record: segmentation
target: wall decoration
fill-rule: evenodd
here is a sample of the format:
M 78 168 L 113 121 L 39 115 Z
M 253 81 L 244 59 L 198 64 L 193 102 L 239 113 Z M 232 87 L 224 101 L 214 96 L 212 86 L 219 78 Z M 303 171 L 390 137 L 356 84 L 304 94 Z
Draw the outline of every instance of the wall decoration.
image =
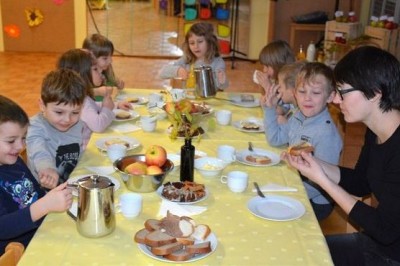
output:
M 14 38 L 18 38 L 20 35 L 20 29 L 17 25 L 13 24 L 9 24 L 4 27 L 4 30 L 7 35 L 8 36 Z
M 66 0 L 53 0 L 54 4 L 58 5 L 62 5 L 65 1 Z
M 34 27 L 39 25 L 44 21 L 44 17 L 42 13 L 39 9 L 35 8 L 29 9 L 30 8 L 26 8 L 25 11 L 26 17 L 28 24 L 30 27 Z

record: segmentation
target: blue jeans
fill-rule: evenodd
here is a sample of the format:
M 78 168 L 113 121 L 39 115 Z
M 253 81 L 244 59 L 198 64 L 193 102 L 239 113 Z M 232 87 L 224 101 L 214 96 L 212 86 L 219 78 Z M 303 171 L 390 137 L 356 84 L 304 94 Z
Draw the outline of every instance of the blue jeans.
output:
M 331 235 L 326 236 L 326 240 L 335 266 L 344 266 L 348 265 L 355 266 L 361 265 L 370 266 L 378 266 L 382 265 L 393 266 L 400 266 L 400 262 L 392 259 L 380 251 L 376 242 L 366 235 L 362 233 L 355 233 L 351 234 Z

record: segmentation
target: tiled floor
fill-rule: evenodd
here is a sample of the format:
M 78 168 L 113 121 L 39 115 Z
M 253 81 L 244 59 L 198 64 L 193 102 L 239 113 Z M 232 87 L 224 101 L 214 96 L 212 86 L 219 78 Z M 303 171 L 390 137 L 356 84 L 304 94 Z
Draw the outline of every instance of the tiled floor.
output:
M 49 53 L 24 53 L 6 52 L 0 54 L 0 94 L 4 95 L 13 99 L 21 105 L 30 116 L 38 112 L 38 99 L 40 95 L 40 88 L 42 79 L 50 70 L 54 69 L 59 54 Z M 116 73 L 125 81 L 126 87 L 161 89 L 164 84 L 169 82 L 159 79 L 158 74 L 162 66 L 171 63 L 173 59 L 159 59 L 141 58 L 125 56 L 115 56 L 113 65 Z M 258 63 L 254 63 L 243 61 L 235 61 L 235 69 L 231 68 L 231 61 L 226 61 L 227 69 L 227 75 L 230 82 L 229 91 L 254 92 L 259 92 L 260 88 L 252 82 L 252 75 L 255 69 L 260 67 Z M 362 141 L 365 128 L 361 124 L 347 125 L 344 143 L 343 161 L 343 165 L 349 166 L 353 166 L 358 155 Z M 330 217 L 321 223 L 323 231 L 328 234 L 346 231 L 346 224 L 339 211 L 335 211 Z M 132 39 L 140 43 L 146 41 L 146 37 Z M 149 9 L 149 18 L 153 11 Z M 158 24 L 163 24 L 162 17 Z M 152 32 L 153 35 L 157 35 L 157 32 Z M 119 24 L 124 25 L 123 20 Z M 155 15 L 154 19 L 158 19 Z

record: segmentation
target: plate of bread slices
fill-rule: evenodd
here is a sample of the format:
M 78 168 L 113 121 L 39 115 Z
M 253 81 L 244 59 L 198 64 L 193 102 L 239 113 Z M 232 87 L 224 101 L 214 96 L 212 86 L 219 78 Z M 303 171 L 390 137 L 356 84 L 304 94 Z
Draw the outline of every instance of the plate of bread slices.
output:
M 231 94 L 230 96 L 229 94 L 229 99 L 232 104 L 237 106 L 250 108 L 251 107 L 256 107 L 260 106 L 260 102 L 258 98 L 251 94 Z
M 96 141 L 96 147 L 102 151 L 106 151 L 108 146 L 115 144 L 121 144 L 126 146 L 128 150 L 132 150 L 140 146 L 140 142 L 137 139 L 129 137 L 123 136 L 111 136 L 107 137 L 101 138 Z
M 208 191 L 203 184 L 196 183 L 196 182 L 185 181 L 183 182 L 168 182 L 159 187 L 156 193 L 162 198 L 169 201 L 175 202 L 179 204 L 191 204 L 200 202 L 204 200 L 208 197 Z
M 154 219 L 149 219 L 145 221 L 144 228 L 139 230 L 134 237 L 134 241 L 138 244 L 138 248 L 146 255 L 152 258 L 163 262 L 180 263 L 193 262 L 204 258 L 210 255 L 216 250 L 218 242 L 216 237 L 207 224 L 197 224 L 192 218 L 185 216 L 181 217 L 168 212 L 166 217 L 160 220 Z
M 118 109 L 114 109 L 113 111 L 115 115 L 114 121 L 128 121 L 133 120 L 140 117 L 140 115 L 136 112 L 132 110 L 126 110 Z
M 264 132 L 264 128 L 263 123 L 260 119 L 254 118 L 247 118 L 249 119 L 241 120 L 233 122 L 233 126 L 238 130 L 244 132 L 253 133 L 257 133 Z
M 248 149 L 241 150 L 236 152 L 236 159 L 237 161 L 246 165 L 263 167 L 264 166 L 270 166 L 278 164 L 280 161 L 280 157 L 279 155 L 275 153 L 270 151 L 257 148 L 253 148 L 253 151 L 249 151 Z
M 132 94 L 124 94 L 117 96 L 117 100 L 122 100 L 130 103 L 133 105 L 143 105 L 148 103 L 148 98 L 146 97 L 136 95 Z

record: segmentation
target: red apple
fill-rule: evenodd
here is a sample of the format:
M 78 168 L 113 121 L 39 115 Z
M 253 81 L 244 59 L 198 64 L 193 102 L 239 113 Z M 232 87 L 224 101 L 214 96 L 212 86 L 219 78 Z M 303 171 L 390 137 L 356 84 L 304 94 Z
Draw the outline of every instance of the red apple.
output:
M 124 170 L 126 172 L 130 174 L 139 175 L 141 175 L 146 174 L 147 168 L 147 167 L 146 163 L 139 161 L 133 163 L 128 165 Z
M 152 166 L 148 166 L 147 169 L 147 175 L 155 175 L 162 174 L 163 172 L 163 171 L 159 166 L 155 165 L 150 165 Z
M 166 150 L 162 147 L 158 145 L 152 145 L 146 150 L 145 155 L 145 159 L 147 166 L 156 165 L 160 167 L 164 165 L 167 159 L 167 154 Z

